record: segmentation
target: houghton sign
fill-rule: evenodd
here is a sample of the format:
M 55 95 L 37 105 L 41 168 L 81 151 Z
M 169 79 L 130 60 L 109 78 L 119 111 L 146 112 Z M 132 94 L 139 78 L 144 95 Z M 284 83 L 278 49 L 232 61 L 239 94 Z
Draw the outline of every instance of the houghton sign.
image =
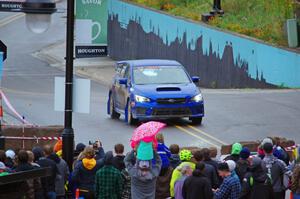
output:
M 76 18 L 75 25 L 76 31 L 75 35 L 76 41 L 75 50 L 77 58 L 92 57 L 107 56 L 107 31 L 108 9 L 108 0 L 76 0 Z
M 25 3 L 25 0 L 18 0 L 12 1 L 4 0 L 0 0 L 0 11 L 13 11 L 13 10 L 22 8 L 23 3 Z

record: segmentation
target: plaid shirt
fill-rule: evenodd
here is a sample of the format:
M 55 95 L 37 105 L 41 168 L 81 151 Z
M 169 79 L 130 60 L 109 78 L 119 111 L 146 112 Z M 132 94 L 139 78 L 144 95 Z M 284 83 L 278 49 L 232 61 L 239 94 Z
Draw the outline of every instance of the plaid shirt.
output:
M 227 176 L 229 177 L 224 178 L 224 180 L 220 188 L 216 193 L 215 191 L 215 199 L 239 199 L 239 198 L 241 191 L 241 187 L 240 182 L 238 178 L 231 176 Z
M 121 197 L 122 190 L 123 184 L 123 179 L 121 174 L 120 171 L 112 166 L 105 166 L 96 172 L 96 198 L 101 199 L 120 199 Z

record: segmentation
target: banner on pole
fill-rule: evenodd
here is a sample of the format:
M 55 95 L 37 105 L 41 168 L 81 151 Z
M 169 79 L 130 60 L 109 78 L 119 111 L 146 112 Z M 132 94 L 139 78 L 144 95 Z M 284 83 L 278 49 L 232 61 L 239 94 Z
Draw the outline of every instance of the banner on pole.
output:
M 91 85 L 91 81 L 88 79 L 74 78 L 73 87 L 73 101 L 72 105 L 73 109 L 72 111 L 78 113 L 90 113 L 90 105 Z M 65 109 L 65 78 L 63 77 L 55 77 L 54 96 L 54 110 L 57 111 L 64 111 Z
M 108 0 L 76 0 L 76 5 L 75 36 L 76 46 L 75 44 L 76 57 L 79 58 L 107 56 L 107 32 L 108 10 Z

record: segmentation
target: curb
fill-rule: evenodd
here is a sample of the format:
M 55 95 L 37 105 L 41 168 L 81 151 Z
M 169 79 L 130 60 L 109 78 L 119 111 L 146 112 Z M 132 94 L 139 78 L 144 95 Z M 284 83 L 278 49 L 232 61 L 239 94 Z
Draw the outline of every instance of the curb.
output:
M 104 60 L 94 61 L 96 60 L 84 60 L 82 59 L 77 61 L 74 61 L 74 73 L 75 75 L 85 77 L 97 82 L 109 88 L 112 77 L 106 78 L 100 78 L 96 75 L 94 71 L 90 72 L 88 72 L 89 68 L 93 69 L 97 68 L 98 69 L 112 68 L 112 71 L 115 63 L 115 61 L 109 59 L 105 60 L 107 58 L 103 58 Z M 59 42 L 49 45 L 42 49 L 31 54 L 34 57 L 49 64 L 52 67 L 57 68 L 60 70 L 65 71 L 65 60 L 60 57 L 56 56 L 55 51 L 60 50 L 62 50 L 61 46 L 63 45 L 64 47 L 64 41 L 59 41 Z

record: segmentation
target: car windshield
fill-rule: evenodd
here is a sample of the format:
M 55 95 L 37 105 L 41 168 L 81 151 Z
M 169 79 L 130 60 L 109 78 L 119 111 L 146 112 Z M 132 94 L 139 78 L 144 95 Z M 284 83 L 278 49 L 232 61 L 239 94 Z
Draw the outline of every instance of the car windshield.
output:
M 184 69 L 180 66 L 138 66 L 140 67 L 135 67 L 133 71 L 133 75 L 134 83 L 138 85 L 145 84 L 181 84 L 190 83 L 190 80 Z

